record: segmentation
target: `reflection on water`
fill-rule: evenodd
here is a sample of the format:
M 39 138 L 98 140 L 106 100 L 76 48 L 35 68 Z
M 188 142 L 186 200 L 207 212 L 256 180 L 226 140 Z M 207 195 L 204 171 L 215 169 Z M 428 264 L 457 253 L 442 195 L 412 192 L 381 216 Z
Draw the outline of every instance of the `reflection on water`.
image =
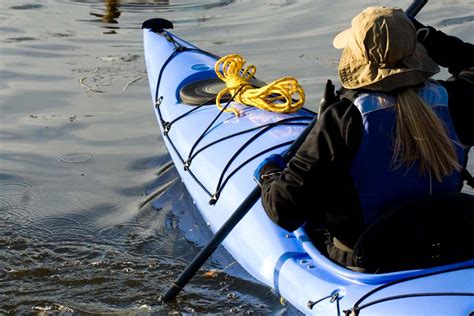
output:
M 100 17 L 102 22 L 109 23 L 118 23 L 117 19 L 119 18 L 121 13 L 119 9 L 120 4 L 120 0 L 105 0 L 105 7 L 104 12 L 103 14 L 90 12 L 90 14 L 97 17 Z
M 99 1 L 103 3 L 103 7 L 97 7 L 89 14 L 100 19 L 91 21 L 104 23 L 102 27 L 111 30 L 103 33 L 105 34 L 116 34 L 116 30 L 120 29 L 119 25 L 119 18 L 123 11 L 131 12 L 140 11 L 165 12 L 196 10 L 202 10 L 216 8 L 226 6 L 231 4 L 236 0 L 202 0 L 198 1 L 176 0 L 170 3 L 170 0 L 87 0 L 70 0 L 79 3 L 89 3 L 93 4 Z M 284 5 L 294 4 L 296 0 L 288 0 Z M 209 18 L 204 17 L 197 20 L 201 21 L 205 21 Z
M 119 18 L 121 14 L 120 8 L 121 4 L 135 4 L 144 5 L 149 4 L 162 6 L 169 5 L 169 0 L 143 0 L 139 1 L 129 0 L 104 0 L 104 6 L 103 13 L 97 13 L 91 12 L 90 14 L 97 17 L 101 18 L 101 21 L 105 23 L 110 23 L 117 24 Z
M 89 14 L 100 18 L 101 21 L 105 23 L 118 24 L 118 19 L 121 15 L 120 6 L 125 4 L 132 5 L 149 5 L 162 6 L 169 5 L 169 0 L 143 0 L 139 1 L 129 0 L 104 0 L 104 6 L 103 13 L 98 13 L 92 12 Z
M 110 30 L 102 33 L 105 34 L 117 34 L 117 30 L 123 27 L 118 25 L 123 12 L 149 12 L 163 14 L 174 12 L 199 11 L 223 7 L 233 4 L 237 0 L 194 0 L 192 1 L 186 0 L 101 0 L 56 0 L 70 3 L 79 4 L 85 4 L 91 7 L 89 15 L 99 18 L 91 20 L 80 20 L 88 22 L 101 23 L 101 27 Z M 201 18 L 184 21 L 205 21 L 209 19 L 208 17 L 199 17 Z M 294 4 L 298 0 L 286 0 L 282 5 Z M 174 20 L 179 23 L 179 20 Z
M 140 11 L 169 12 L 210 9 L 227 6 L 234 3 L 236 0 L 171 0 L 173 1 L 167 0 L 57 0 L 80 4 L 87 4 L 96 9 L 102 11 L 101 15 L 108 15 L 112 16 L 117 14 L 117 10 L 125 11 L 129 12 Z M 284 6 L 285 5 L 296 3 L 296 0 L 285 0 Z

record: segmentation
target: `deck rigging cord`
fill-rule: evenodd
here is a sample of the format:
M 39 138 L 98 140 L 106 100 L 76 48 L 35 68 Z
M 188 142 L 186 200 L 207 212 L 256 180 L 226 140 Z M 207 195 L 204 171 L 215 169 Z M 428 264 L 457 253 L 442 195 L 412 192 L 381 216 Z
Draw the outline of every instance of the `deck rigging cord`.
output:
M 248 82 L 256 74 L 256 68 L 253 64 L 244 68 L 246 61 L 243 57 L 237 54 L 230 54 L 219 59 L 215 65 L 215 70 L 218 77 L 226 83 L 226 88 L 220 91 L 216 98 L 216 104 L 219 109 L 222 109 L 221 100 L 224 95 L 229 94 L 234 95 L 235 101 L 250 106 L 254 106 L 261 109 L 273 112 L 282 113 L 292 113 L 297 111 L 304 105 L 305 99 L 305 94 L 302 87 L 294 77 L 284 77 L 277 80 L 260 88 L 255 88 Z M 236 108 L 230 107 L 224 112 L 233 112 L 237 117 L 240 113 Z M 293 96 L 297 96 L 296 100 Z
M 284 125 L 287 126 L 307 126 L 310 121 L 302 122 L 290 122 L 293 120 L 282 120 L 274 123 L 270 123 L 263 127 L 254 135 L 245 142 L 231 157 L 223 169 L 219 178 L 215 192 L 209 202 L 212 206 L 216 203 L 219 197 L 221 192 L 228 181 L 234 174 L 244 166 L 261 155 L 266 154 L 274 150 L 284 146 L 290 145 L 293 141 L 282 143 L 276 145 L 259 152 L 249 158 L 238 166 L 224 178 L 231 165 L 244 150 L 261 136 L 276 126 Z M 307 117 L 297 117 L 292 119 L 304 119 Z
M 224 106 L 221 106 L 219 111 L 207 127 L 196 140 L 191 149 L 186 159 L 180 154 L 172 140 L 170 139 L 168 134 L 174 124 L 199 109 L 207 105 L 212 100 L 207 100 L 187 111 L 181 115 L 169 121 L 164 119 L 160 108 L 163 101 L 163 97 L 159 92 L 164 70 L 172 60 L 180 54 L 185 52 L 200 53 L 218 59 L 220 58 L 215 55 L 197 48 L 190 48 L 183 46 L 175 40 L 172 34 L 165 31 L 158 32 L 165 37 L 174 47 L 173 53 L 166 59 L 158 75 L 155 93 L 155 107 L 165 136 L 183 164 L 185 169 L 199 186 L 209 195 L 211 204 L 215 204 L 221 192 L 230 178 L 239 170 L 248 163 L 260 156 L 278 148 L 287 146 L 292 142 L 287 142 L 276 145 L 256 153 L 238 166 L 224 178 L 225 173 L 229 168 L 231 164 L 245 147 L 249 146 L 251 142 L 246 142 L 238 151 L 227 164 L 219 179 L 216 189 L 213 191 L 205 187 L 189 168 L 192 161 L 199 153 L 208 148 L 227 139 L 240 135 L 260 130 L 256 135 L 260 136 L 274 127 L 282 125 L 297 125 L 306 126 L 315 114 L 313 111 L 303 108 L 309 115 L 288 118 L 269 123 L 232 134 L 224 136 L 198 149 L 197 147 L 209 132 L 214 127 L 217 120 L 227 109 L 236 98 L 236 95 L 240 93 L 240 90 L 245 88 L 244 85 L 238 88 Z M 254 141 L 257 137 L 250 138 Z
M 384 297 L 383 298 L 368 302 L 362 305 L 363 302 L 376 293 L 380 292 L 382 290 L 399 284 L 418 279 L 436 275 L 463 270 L 474 269 L 474 265 L 465 265 L 467 266 L 456 267 L 449 269 L 441 270 L 419 275 L 416 275 L 409 277 L 392 281 L 384 284 L 370 291 L 364 295 L 354 304 L 352 308 L 343 311 L 346 316 L 357 316 L 361 310 L 374 305 L 389 301 L 398 299 L 415 297 L 452 296 L 459 296 L 474 297 L 474 293 L 462 292 L 441 292 L 411 293 L 400 295 Z

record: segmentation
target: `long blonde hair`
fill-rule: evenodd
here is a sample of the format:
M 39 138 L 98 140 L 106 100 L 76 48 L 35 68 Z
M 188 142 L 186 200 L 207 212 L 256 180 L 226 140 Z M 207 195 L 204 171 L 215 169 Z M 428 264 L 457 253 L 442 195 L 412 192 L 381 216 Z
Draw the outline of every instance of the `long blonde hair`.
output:
M 461 170 L 453 144 L 447 134 L 442 122 L 439 118 L 411 88 L 405 88 L 398 93 L 397 100 L 395 108 L 397 117 L 396 122 L 396 133 L 394 143 L 394 151 L 392 159 L 392 164 L 396 169 L 406 164 L 410 169 L 415 162 L 419 162 L 420 169 L 420 173 L 424 175 L 431 174 L 437 180 L 441 182 L 443 178 L 450 175 L 456 170 Z

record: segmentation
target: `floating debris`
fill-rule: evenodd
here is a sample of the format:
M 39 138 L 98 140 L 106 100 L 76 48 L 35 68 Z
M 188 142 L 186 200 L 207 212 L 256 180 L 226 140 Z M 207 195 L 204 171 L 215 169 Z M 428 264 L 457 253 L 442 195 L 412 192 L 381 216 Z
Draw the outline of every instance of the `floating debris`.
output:
M 203 277 L 208 278 L 216 278 L 218 276 L 219 272 L 220 271 L 216 270 L 212 269 L 214 270 L 207 271 L 203 273 Z
M 125 92 L 131 84 L 132 84 L 138 81 L 147 77 L 146 75 L 142 76 L 141 76 L 134 79 L 125 85 L 126 86 L 122 89 L 122 93 L 126 93 Z
M 85 84 L 84 81 L 88 78 L 84 76 L 85 77 L 81 77 L 79 80 L 80 85 L 86 89 L 88 93 L 89 92 L 103 93 L 105 91 L 101 90 L 95 89 L 90 86 Z

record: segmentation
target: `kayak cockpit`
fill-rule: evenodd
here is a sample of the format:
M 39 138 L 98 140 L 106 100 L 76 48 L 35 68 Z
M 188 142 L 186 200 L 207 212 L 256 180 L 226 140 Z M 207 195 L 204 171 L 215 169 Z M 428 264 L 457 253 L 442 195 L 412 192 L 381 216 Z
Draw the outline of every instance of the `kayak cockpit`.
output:
M 301 244 L 318 266 L 323 266 L 335 274 L 359 282 L 373 284 L 384 283 L 404 278 L 456 269 L 474 268 L 474 244 L 472 240 L 472 232 L 474 228 L 474 197 L 470 195 L 461 193 L 453 193 L 441 195 L 406 203 L 392 209 L 373 224 L 367 228 L 356 243 L 354 249 L 354 254 L 363 267 L 367 269 L 365 273 L 355 272 L 341 266 L 327 258 L 320 241 L 314 241 L 315 237 L 308 228 L 296 230 L 295 234 Z

